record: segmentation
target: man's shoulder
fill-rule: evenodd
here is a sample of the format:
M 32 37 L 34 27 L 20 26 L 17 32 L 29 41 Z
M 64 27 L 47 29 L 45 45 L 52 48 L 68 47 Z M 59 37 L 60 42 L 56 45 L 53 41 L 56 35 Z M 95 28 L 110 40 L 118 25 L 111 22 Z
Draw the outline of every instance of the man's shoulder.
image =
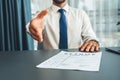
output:
M 75 13 L 83 14 L 86 13 L 83 9 L 71 7 L 69 7 L 69 11 Z

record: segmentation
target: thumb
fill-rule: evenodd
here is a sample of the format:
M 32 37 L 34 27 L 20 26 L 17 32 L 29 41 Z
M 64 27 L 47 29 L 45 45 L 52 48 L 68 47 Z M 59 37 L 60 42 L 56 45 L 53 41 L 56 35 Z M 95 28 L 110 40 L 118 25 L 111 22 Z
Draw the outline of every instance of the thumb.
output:
M 43 39 L 42 30 L 40 29 L 37 34 L 38 40 L 39 42 L 43 42 Z
M 43 42 L 43 37 L 44 36 L 40 35 L 38 40 L 39 42 Z
M 48 9 L 44 9 L 46 10 L 41 11 L 39 15 L 36 17 L 40 18 L 44 18 L 44 16 L 48 14 L 49 10 Z

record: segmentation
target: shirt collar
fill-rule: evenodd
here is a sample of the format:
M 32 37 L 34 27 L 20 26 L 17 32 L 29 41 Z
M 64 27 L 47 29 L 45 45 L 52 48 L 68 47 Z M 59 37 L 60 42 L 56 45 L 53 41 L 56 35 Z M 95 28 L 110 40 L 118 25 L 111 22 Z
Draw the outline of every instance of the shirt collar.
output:
M 53 11 L 58 12 L 59 8 L 60 10 L 61 8 L 53 4 L 51 7 Z M 69 5 L 67 4 L 61 9 L 64 9 L 67 13 L 69 10 Z

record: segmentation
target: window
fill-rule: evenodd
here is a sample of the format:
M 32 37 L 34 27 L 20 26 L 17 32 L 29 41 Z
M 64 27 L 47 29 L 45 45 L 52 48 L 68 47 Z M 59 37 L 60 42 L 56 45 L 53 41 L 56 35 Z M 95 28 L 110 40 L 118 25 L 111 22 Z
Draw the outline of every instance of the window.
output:
M 81 9 L 81 8 L 85 10 L 89 16 L 90 17 L 93 28 L 103 47 L 107 47 L 120 46 L 120 0 L 68 0 L 69 5 L 76 8 Z M 52 0 L 31 0 L 32 8 L 32 14 L 34 15 L 36 12 L 46 8 L 50 6 L 51 6 L 52 2 Z

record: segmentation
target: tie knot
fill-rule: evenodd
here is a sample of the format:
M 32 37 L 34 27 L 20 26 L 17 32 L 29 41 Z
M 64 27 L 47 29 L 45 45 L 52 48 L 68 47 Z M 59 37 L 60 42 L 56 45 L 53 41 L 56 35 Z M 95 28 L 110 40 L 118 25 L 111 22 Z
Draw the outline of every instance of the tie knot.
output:
M 64 14 L 65 10 L 63 9 L 59 9 L 58 12 L 61 12 L 59 13 Z

